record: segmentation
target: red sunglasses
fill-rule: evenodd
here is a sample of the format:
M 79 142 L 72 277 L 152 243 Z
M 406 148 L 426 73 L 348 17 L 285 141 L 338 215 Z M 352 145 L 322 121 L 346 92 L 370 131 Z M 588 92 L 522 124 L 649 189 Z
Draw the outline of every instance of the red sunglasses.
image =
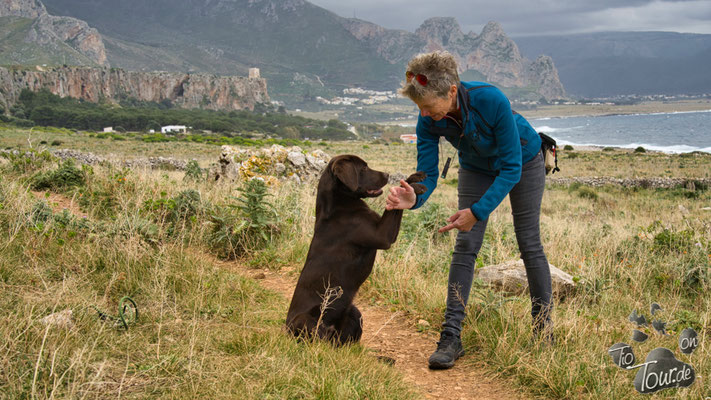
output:
M 413 78 L 414 77 L 417 82 L 422 86 L 426 86 L 428 82 L 428 78 L 424 75 L 422 74 L 415 74 L 415 73 L 411 71 L 407 71 L 406 73 L 406 77 L 407 83 L 411 83 L 410 82 Z

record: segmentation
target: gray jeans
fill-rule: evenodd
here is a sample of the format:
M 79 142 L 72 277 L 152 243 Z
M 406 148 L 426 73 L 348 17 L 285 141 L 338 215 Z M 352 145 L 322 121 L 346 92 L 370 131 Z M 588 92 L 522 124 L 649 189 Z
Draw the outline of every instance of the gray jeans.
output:
M 517 243 L 525 265 L 532 303 L 532 315 L 535 327 L 540 328 L 549 323 L 552 306 L 552 295 L 550 269 L 540 240 L 540 212 L 542 197 L 545 186 L 545 169 L 541 152 L 523 166 L 521 178 L 509 194 Z M 459 335 L 461 330 L 461 323 L 465 316 L 465 309 L 471 289 L 476 258 L 482 244 L 488 219 L 483 221 L 478 221 L 469 232 L 458 232 L 450 268 L 447 301 L 443 330 Z M 493 181 L 494 177 L 467 170 L 460 169 L 458 186 L 459 210 L 469 207 L 481 198 Z

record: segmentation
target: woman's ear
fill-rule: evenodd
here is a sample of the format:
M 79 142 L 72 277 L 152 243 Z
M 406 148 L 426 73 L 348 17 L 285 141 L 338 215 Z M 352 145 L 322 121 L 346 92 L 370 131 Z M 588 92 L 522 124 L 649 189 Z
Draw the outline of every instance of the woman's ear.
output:
M 450 88 L 449 93 L 452 99 L 454 99 L 456 98 L 458 89 L 456 85 L 451 85 Z

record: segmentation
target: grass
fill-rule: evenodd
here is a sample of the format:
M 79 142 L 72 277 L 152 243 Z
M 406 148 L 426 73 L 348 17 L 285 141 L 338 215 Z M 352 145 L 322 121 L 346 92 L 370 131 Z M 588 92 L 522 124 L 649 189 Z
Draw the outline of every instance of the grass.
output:
M 379 362 L 361 345 L 335 349 L 325 343 L 298 343 L 282 332 L 288 301 L 232 270 L 209 241 L 211 211 L 234 203 L 242 185 L 185 179 L 182 171 L 130 171 L 102 165 L 83 170 L 84 181 L 51 189 L 81 207 L 77 216 L 28 192 L 33 176 L 58 170 L 57 162 L 40 157 L 29 164 L 0 159 L 0 310 L 0 393 L 9 398 L 93 397 L 188 398 L 422 398 L 394 367 Z M 711 331 L 711 231 L 710 216 L 711 192 L 705 187 L 664 189 L 549 184 L 544 196 L 541 223 L 544 246 L 550 263 L 574 276 L 579 283 L 575 293 L 556 303 L 554 315 L 557 346 L 550 349 L 530 346 L 529 299 L 525 296 L 503 296 L 475 282 L 470 299 L 462 337 L 469 356 L 462 363 L 485 362 L 491 372 L 502 376 L 526 394 L 543 398 L 641 398 L 633 389 L 634 372 L 615 367 L 606 351 L 615 342 L 630 342 L 633 327 L 626 319 L 633 309 L 648 315 L 649 304 L 656 302 L 663 306 L 662 318 L 669 323 L 669 337 L 650 333 L 648 342 L 632 345 L 639 361 L 655 347 L 670 347 L 679 359 L 691 364 L 699 377 L 691 388 L 661 391 L 650 398 L 703 398 L 711 393 L 706 376 L 711 369 L 707 340 Z M 379 252 L 373 273 L 359 292 L 367 300 L 429 322 L 432 331 L 442 323 L 448 268 L 455 235 L 433 233 L 456 208 L 455 170 L 446 184 L 441 184 L 423 209 L 405 214 L 398 242 L 389 251 Z M 237 262 L 273 270 L 301 268 L 313 232 L 314 187 L 284 183 L 269 188 L 269 200 L 278 214 L 272 237 L 241 255 Z M 711 170 L 711 154 L 671 155 L 614 150 L 602 152 L 575 151 L 574 161 L 561 156 L 561 176 L 617 176 L 706 178 Z M 30 142 L 61 140 L 67 147 L 124 157 L 148 154 L 197 159 L 203 167 L 217 159 L 220 147 L 195 144 L 157 144 L 90 138 L 79 132 L 2 131 L 0 146 L 27 149 Z M 415 169 L 415 146 L 365 142 L 343 143 L 324 142 L 310 145 L 331 154 L 358 153 L 375 168 L 406 173 Z M 507 200 L 491 216 L 477 266 L 499 263 L 519 257 Z M 142 317 L 126 332 L 98 319 L 92 305 L 115 315 L 118 299 L 129 294 L 138 304 Z M 690 358 L 678 352 L 677 335 L 688 325 L 698 330 L 702 344 Z M 69 329 L 45 326 L 39 321 L 51 312 L 73 309 L 75 324 Z M 383 210 L 384 198 L 368 200 L 374 209 Z

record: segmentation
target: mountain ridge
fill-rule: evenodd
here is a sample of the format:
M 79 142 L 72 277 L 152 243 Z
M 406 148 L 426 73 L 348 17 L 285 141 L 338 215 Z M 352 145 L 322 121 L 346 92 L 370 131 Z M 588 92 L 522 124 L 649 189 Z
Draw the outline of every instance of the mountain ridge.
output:
M 428 41 L 412 33 L 387 29 L 365 21 L 344 18 L 304 0 L 172 0 L 156 0 L 149 3 L 137 0 L 112 1 L 106 0 L 44 0 L 49 12 L 79 18 L 98 28 L 104 35 L 111 65 L 128 69 L 170 69 L 191 72 L 228 73 L 245 73 L 248 67 L 259 67 L 268 80 L 273 97 L 281 96 L 293 100 L 303 100 L 318 95 L 331 96 L 350 86 L 377 89 L 395 89 L 402 80 L 405 62 L 418 52 L 439 48 L 453 50 L 469 70 L 478 61 L 482 77 L 504 87 L 511 84 L 535 97 L 555 98 L 566 95 L 561 85 L 555 82 L 557 72 L 544 71 L 544 76 L 532 76 L 542 72 L 530 67 L 532 62 L 514 57 L 511 61 L 519 64 L 506 69 L 501 65 L 487 67 L 482 64 L 496 48 L 495 44 L 509 44 L 509 38 L 490 41 L 492 48 L 479 50 L 480 56 L 470 57 L 465 45 L 475 42 L 462 34 L 458 24 L 450 32 L 456 36 L 444 43 L 437 39 Z M 541 68 L 554 67 L 553 62 L 534 64 Z M 499 25 L 497 35 L 506 36 Z M 539 84 L 554 85 L 539 90 Z
M 542 53 L 550 55 L 555 61 L 562 82 L 571 95 L 590 98 L 632 95 L 698 95 L 711 93 L 711 77 L 708 73 L 708 67 L 711 63 L 711 35 L 669 32 L 603 32 L 567 35 L 529 36 L 515 38 L 523 54 L 529 57 Z

